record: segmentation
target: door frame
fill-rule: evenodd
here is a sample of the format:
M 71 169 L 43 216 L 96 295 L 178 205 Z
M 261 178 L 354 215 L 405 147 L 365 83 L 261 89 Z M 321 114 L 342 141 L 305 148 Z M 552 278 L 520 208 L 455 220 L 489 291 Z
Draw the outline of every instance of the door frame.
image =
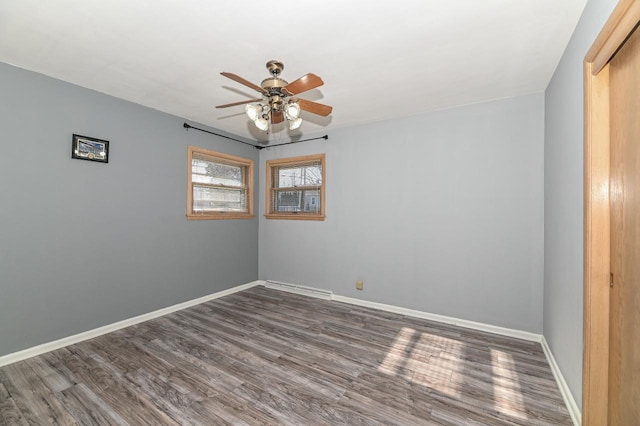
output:
M 640 0 L 620 0 L 585 57 L 584 62 L 584 286 L 582 424 L 586 426 L 606 425 L 608 420 L 609 314 L 610 244 L 610 217 L 609 194 L 610 167 L 609 98 L 609 62 L 640 21 Z

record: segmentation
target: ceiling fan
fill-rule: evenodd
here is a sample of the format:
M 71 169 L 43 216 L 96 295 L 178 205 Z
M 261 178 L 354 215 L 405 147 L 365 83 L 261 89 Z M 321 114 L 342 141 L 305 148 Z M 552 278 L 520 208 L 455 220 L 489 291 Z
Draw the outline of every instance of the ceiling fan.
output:
M 299 128 L 302 122 L 300 115 L 301 110 L 328 117 L 332 110 L 331 106 L 293 97 L 299 94 L 318 87 L 324 84 L 321 78 L 313 73 L 309 73 L 290 83 L 279 77 L 284 68 L 284 64 L 277 60 L 270 60 L 265 66 L 272 76 L 264 79 L 259 86 L 235 74 L 227 72 L 221 72 L 222 75 L 259 92 L 263 97 L 216 106 L 216 108 L 225 108 L 249 103 L 245 108 L 247 114 L 259 130 L 266 131 L 269 127 L 269 123 L 277 124 L 287 120 L 291 130 Z

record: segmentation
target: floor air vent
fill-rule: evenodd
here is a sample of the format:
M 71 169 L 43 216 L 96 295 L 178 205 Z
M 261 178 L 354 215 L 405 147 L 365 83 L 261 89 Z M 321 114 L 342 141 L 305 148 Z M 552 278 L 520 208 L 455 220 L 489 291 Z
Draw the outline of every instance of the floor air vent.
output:
M 332 292 L 330 291 L 297 285 L 272 281 L 266 281 L 264 285 L 267 288 L 290 292 L 323 299 L 328 300 L 332 300 Z

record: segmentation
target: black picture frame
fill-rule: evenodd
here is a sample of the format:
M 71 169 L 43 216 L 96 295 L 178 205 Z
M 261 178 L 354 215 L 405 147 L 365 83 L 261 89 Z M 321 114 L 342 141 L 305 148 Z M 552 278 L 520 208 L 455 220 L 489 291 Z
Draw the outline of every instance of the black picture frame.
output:
M 72 143 L 72 158 L 103 163 L 108 163 L 109 151 L 109 141 L 90 137 L 76 134 L 73 134 Z

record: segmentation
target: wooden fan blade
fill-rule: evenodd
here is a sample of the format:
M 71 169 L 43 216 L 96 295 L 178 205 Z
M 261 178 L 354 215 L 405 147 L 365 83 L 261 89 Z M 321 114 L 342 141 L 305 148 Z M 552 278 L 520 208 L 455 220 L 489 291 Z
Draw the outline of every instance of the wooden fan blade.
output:
M 235 81 L 246 86 L 255 90 L 261 93 L 266 93 L 266 90 L 259 86 L 235 74 L 226 72 L 221 72 L 221 76 L 222 75 Z
M 323 116 L 328 116 L 332 111 L 332 107 L 330 106 L 303 99 L 294 99 L 299 105 L 302 110 Z
M 240 105 L 254 102 L 258 102 L 262 101 L 262 98 L 256 98 L 258 99 L 253 99 L 242 101 L 232 103 L 221 105 L 216 106 L 215 108 L 225 108 Z
M 298 94 L 315 88 L 323 85 L 324 83 L 320 77 L 312 73 L 309 73 L 290 83 L 283 88 L 292 95 Z
M 281 111 L 272 111 L 271 114 L 271 123 L 274 124 L 280 123 L 284 121 L 284 113 Z

